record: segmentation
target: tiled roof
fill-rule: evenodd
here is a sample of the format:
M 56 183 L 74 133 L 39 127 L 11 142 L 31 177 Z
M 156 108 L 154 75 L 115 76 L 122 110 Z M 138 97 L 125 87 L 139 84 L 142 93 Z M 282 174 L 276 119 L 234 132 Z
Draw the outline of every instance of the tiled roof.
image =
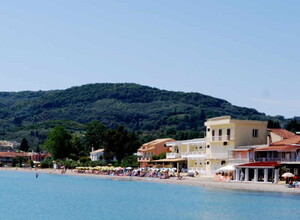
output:
M 280 152 L 295 151 L 299 149 L 300 149 L 300 146 L 286 145 L 275 145 L 277 146 L 273 146 L 261 147 L 254 150 L 257 151 L 275 151 Z
M 0 157 L 15 157 L 19 156 L 23 157 L 27 157 L 29 155 L 27 153 L 23 153 L 9 152 L 0 152 Z
M 279 163 L 277 162 L 271 161 L 267 161 L 269 162 L 256 162 L 244 164 L 236 165 L 236 167 L 278 167 L 279 165 Z
M 174 139 L 170 138 L 166 138 L 164 139 L 157 139 L 147 143 L 143 144 L 138 150 L 138 151 L 142 151 L 140 150 L 145 151 L 147 149 L 151 148 L 152 150 L 153 146 L 154 148 L 156 144 L 158 144 L 166 142 L 171 142 L 175 141 Z
M 272 146 L 289 145 L 296 144 L 300 144 L 300 136 L 298 135 L 297 135 L 290 137 L 291 138 L 280 140 L 282 141 L 275 142 L 271 144 Z
M 284 138 L 285 139 L 287 139 L 296 135 L 296 134 L 293 133 L 287 130 L 283 129 L 269 129 L 270 132 L 271 130 L 271 132 Z
M 104 151 L 104 149 L 99 149 L 95 150 L 89 153 L 92 154 L 96 154 Z

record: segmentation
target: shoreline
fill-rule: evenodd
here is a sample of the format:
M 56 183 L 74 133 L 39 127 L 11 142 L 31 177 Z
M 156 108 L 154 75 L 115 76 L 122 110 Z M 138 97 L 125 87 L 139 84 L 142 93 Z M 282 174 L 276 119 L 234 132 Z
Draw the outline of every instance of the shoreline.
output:
M 174 177 L 169 179 L 163 179 L 144 177 L 117 176 L 102 175 L 100 174 L 96 175 L 96 174 L 77 173 L 72 170 L 67 170 L 65 174 L 61 174 L 61 170 L 51 169 L 39 169 L 17 168 L 4 168 L 0 168 L 0 171 L 8 171 L 23 172 L 40 173 L 58 175 L 62 175 L 77 176 L 108 179 L 123 181 L 131 181 L 150 182 L 168 184 L 175 184 L 191 186 L 198 186 L 207 188 L 212 189 L 226 189 L 243 191 L 266 192 L 286 193 L 293 194 L 300 194 L 300 188 L 287 188 L 285 185 L 268 183 L 239 182 L 229 181 L 231 182 L 219 182 L 215 181 L 211 178 L 203 177 L 189 177 L 183 176 L 183 180 L 178 180 Z

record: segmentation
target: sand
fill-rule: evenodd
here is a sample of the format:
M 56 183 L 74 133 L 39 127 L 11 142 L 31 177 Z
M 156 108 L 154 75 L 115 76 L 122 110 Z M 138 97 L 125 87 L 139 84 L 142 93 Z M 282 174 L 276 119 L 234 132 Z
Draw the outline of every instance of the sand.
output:
M 78 173 L 71 170 L 67 170 L 65 174 L 61 174 L 61 170 L 49 169 L 38 169 L 16 168 L 0 168 L 0 171 L 5 170 L 11 171 L 34 172 L 51 174 L 60 175 L 69 175 L 90 177 L 99 178 L 107 178 L 115 180 L 126 181 L 140 181 L 161 183 L 168 184 L 177 184 L 195 186 L 199 186 L 208 188 L 213 189 L 219 189 L 246 190 L 250 191 L 263 192 L 272 192 L 285 193 L 300 194 L 300 188 L 287 188 L 287 186 L 283 184 L 262 183 L 244 182 L 237 182 L 233 181 L 227 182 L 216 182 L 213 178 L 201 177 L 187 177 L 183 175 L 183 180 L 177 180 L 176 176 L 168 179 L 163 179 L 144 177 L 112 176 L 106 175 L 84 174 Z

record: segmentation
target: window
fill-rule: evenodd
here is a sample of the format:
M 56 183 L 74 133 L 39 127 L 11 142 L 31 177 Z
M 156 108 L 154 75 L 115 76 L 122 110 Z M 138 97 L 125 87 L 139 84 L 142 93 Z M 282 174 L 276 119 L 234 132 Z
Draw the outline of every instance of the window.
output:
M 222 129 L 219 129 L 219 140 L 222 140 Z
M 224 142 L 223 145 L 225 146 L 229 143 L 226 142 Z
M 227 164 L 226 163 L 226 161 L 221 161 L 221 165 Z
M 230 135 L 231 137 L 231 129 L 227 129 L 227 140 L 230 140 L 231 139 Z
M 215 138 L 215 130 L 212 130 L 212 139 L 214 142 Z
M 209 161 L 207 161 L 206 164 L 209 165 Z
M 254 137 L 258 137 L 258 129 L 253 129 L 252 132 L 252 136 Z
M 207 148 L 210 148 L 210 145 L 207 145 Z
M 210 130 L 210 128 L 207 128 L 207 132 L 211 131 Z

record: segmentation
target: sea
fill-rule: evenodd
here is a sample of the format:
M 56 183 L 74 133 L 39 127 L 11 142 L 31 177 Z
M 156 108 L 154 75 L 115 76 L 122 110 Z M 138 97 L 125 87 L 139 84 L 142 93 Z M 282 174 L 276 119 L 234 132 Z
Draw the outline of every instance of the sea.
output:
M 35 173 L 8 171 L 0 171 L 0 219 L 22 219 L 65 220 L 70 219 L 74 220 L 79 219 L 87 220 L 91 219 L 116 220 L 194 220 L 235 219 L 239 220 L 248 219 L 300 219 L 300 196 L 296 195 L 280 193 L 270 193 L 208 188 L 197 186 L 189 186 L 151 182 L 129 181 L 116 181 L 108 179 L 78 176 L 59 175 L 39 173 L 38 179 Z

